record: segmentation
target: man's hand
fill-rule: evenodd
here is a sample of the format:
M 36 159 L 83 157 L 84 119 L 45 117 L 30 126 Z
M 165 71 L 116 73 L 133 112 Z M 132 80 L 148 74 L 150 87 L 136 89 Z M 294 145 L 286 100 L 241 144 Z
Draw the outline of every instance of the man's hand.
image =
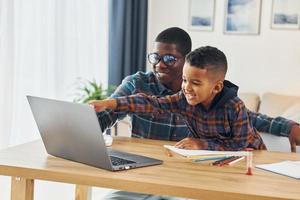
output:
M 96 112 L 100 112 L 105 110 L 108 109 L 112 109 L 112 110 L 116 109 L 117 104 L 115 99 L 108 99 L 104 100 L 93 100 L 88 102 L 89 104 L 93 106 Z
M 292 126 L 289 136 L 289 139 L 291 147 L 291 152 L 296 152 L 296 148 L 297 144 L 299 147 L 300 143 L 300 128 L 299 126 L 295 124 L 295 125 Z
M 206 143 L 199 139 L 188 137 L 184 139 L 183 139 L 175 144 L 175 147 L 184 149 L 195 150 L 204 149 L 206 147 Z

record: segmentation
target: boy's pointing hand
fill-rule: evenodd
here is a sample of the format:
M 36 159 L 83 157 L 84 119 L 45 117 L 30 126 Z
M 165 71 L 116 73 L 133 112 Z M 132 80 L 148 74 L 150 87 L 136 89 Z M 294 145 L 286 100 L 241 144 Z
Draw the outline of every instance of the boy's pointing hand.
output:
M 94 108 L 96 112 L 100 112 L 106 110 L 106 109 L 110 109 L 115 110 L 117 105 L 116 100 L 114 99 L 107 99 L 105 100 L 93 100 L 88 102 L 88 104 L 92 105 Z

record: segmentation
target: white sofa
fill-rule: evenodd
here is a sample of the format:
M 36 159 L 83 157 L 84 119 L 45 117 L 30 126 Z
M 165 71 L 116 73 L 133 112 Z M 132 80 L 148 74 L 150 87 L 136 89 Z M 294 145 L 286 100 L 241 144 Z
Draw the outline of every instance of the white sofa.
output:
M 253 111 L 262 113 L 272 117 L 281 116 L 295 121 L 300 124 L 300 96 L 289 96 L 271 93 L 264 93 L 261 97 L 255 93 L 240 93 L 239 96 L 244 102 L 247 107 L 248 108 Z M 277 151 L 290 152 L 290 145 L 289 141 L 287 137 L 280 137 L 268 134 L 269 133 L 261 133 L 263 139 L 269 151 Z M 130 137 L 131 135 L 130 124 L 127 119 L 118 122 L 117 131 L 117 136 L 125 136 Z M 297 147 L 297 152 L 300 152 L 300 147 Z M 113 134 L 117 130 L 112 130 Z
M 245 104 L 250 110 L 262 113 L 262 114 L 266 114 L 271 117 L 281 116 L 294 121 L 300 124 L 300 96 L 290 96 L 272 93 L 264 93 L 261 97 L 255 93 L 240 93 L 239 96 L 244 102 Z M 289 141 L 287 137 L 280 137 L 268 134 L 269 133 L 260 133 L 269 151 L 277 151 L 290 152 L 290 145 Z M 297 147 L 297 152 L 300 152 L 300 147 Z

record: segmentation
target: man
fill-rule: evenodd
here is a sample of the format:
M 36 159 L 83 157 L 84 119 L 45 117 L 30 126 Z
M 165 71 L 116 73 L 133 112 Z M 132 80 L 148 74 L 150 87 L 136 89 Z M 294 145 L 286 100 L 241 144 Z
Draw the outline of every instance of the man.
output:
M 181 89 L 182 79 L 182 71 L 185 57 L 191 50 L 191 40 L 189 35 L 183 30 L 174 26 L 163 31 L 156 37 L 155 42 L 154 52 L 148 55 L 148 60 L 153 66 L 153 72 L 143 73 L 145 72 L 139 72 L 125 78 L 122 83 L 110 97 L 114 97 L 125 96 L 138 93 L 144 93 L 150 95 L 161 96 L 170 95 L 176 93 Z M 132 129 L 132 137 L 156 139 L 164 140 L 179 141 L 191 135 L 189 130 L 180 116 L 170 113 L 163 114 L 130 114 Z M 256 129 L 261 132 L 268 132 L 274 135 L 289 137 L 292 152 L 296 152 L 296 145 L 300 145 L 300 129 L 298 125 L 282 117 L 272 118 L 261 114 L 248 111 L 253 124 Z M 113 125 L 118 119 L 122 119 L 125 115 L 121 113 L 115 113 L 110 110 L 98 114 L 99 121 L 103 130 Z

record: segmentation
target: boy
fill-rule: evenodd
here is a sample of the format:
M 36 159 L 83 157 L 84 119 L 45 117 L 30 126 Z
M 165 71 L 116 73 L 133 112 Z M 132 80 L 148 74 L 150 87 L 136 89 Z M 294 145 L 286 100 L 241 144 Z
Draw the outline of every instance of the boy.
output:
M 139 93 L 144 93 L 148 95 L 161 96 L 172 95 L 180 91 L 182 82 L 182 71 L 185 57 L 191 50 L 191 39 L 188 33 L 182 29 L 177 27 L 172 27 L 164 30 L 157 35 L 153 44 L 153 50 L 148 56 L 148 60 L 152 67 L 152 70 L 148 72 L 138 72 L 130 75 L 124 78 L 121 83 L 111 96 L 113 98 L 123 96 L 127 96 Z M 177 114 L 169 112 L 158 115 L 141 113 L 129 113 L 131 132 L 132 137 L 174 141 L 179 141 L 192 134 L 182 118 Z M 291 151 L 296 153 L 296 145 L 300 145 L 300 127 L 295 123 L 281 117 L 272 118 L 266 115 L 248 110 L 251 121 L 257 131 L 269 133 L 273 135 L 288 137 L 291 145 Z M 109 109 L 104 111 L 97 113 L 100 125 L 103 131 L 112 126 L 119 120 L 123 119 L 127 115 L 122 115 Z
M 151 97 L 144 94 L 140 94 L 101 101 L 91 102 L 97 112 L 109 108 L 119 112 L 150 113 L 161 113 L 168 112 L 179 113 L 185 120 L 192 133 L 194 138 L 186 138 L 178 142 L 176 146 L 180 148 L 191 149 L 230 150 L 242 150 L 246 148 L 262 149 L 266 149 L 265 145 L 257 132 L 253 127 L 244 104 L 236 95 L 238 87 L 228 81 L 224 80 L 227 69 L 227 62 L 226 57 L 223 52 L 213 47 L 207 46 L 196 49 L 187 55 L 183 69 L 183 76 L 182 89 L 179 93 L 169 96 L 159 98 L 155 97 Z

